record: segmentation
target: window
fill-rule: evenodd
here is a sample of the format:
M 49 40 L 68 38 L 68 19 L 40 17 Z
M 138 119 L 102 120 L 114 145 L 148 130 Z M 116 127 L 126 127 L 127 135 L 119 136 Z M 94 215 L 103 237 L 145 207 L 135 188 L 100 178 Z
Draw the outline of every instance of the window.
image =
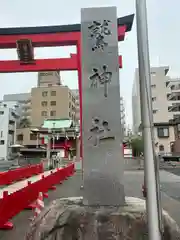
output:
M 177 124 L 177 131 L 180 132 L 180 124 Z
M 19 134 L 18 136 L 17 134 L 17 141 L 23 141 L 23 134 Z
M 52 85 L 53 84 L 48 84 L 48 87 L 51 87 Z
M 156 97 L 152 97 L 152 102 L 156 101 Z
M 71 112 L 69 112 L 69 117 L 71 117 Z
M 156 76 L 156 72 L 151 72 L 151 76 Z
M 0 145 L 4 145 L 5 143 L 5 141 L 4 140 L 0 140 Z
M 156 114 L 157 112 L 157 110 L 153 110 L 153 114 Z
M 56 96 L 56 91 L 51 91 L 51 96 Z
M 76 98 L 72 97 L 72 102 L 75 103 L 75 99 Z
M 42 94 L 43 97 L 47 97 L 48 93 L 47 91 L 43 91 Z
M 180 119 L 180 114 L 174 114 L 173 117 L 173 119 Z M 168 109 L 169 111 L 169 106 Z M 171 107 L 170 106 L 170 108 L 171 108 Z
M 157 130 L 157 134 L 159 138 L 164 138 L 169 137 L 169 127 L 158 127 Z
M 164 151 L 164 145 L 159 145 L 159 151 Z
M 56 106 L 56 101 L 51 101 L 51 106 Z
M 56 116 L 56 111 L 51 111 L 50 114 L 50 116 Z
M 41 75 L 39 76 L 52 76 L 54 74 L 50 72 L 43 72 L 39 74 Z
M 37 140 L 37 134 L 30 134 L 30 140 Z
M 152 83 L 151 88 L 156 88 L 156 86 L 157 85 L 153 84 Z
M 41 116 L 45 116 L 46 118 L 47 114 L 47 111 L 42 111 L 41 114 Z
M 69 102 L 69 108 L 71 108 L 71 102 Z
M 47 106 L 47 101 L 42 101 L 41 104 L 44 108 L 45 107 Z
M 0 136 L 2 139 L 3 135 L 3 131 L 2 130 Z
M 0 111 L 0 115 L 3 115 L 4 113 L 4 111 Z
M 11 120 L 9 120 L 9 125 L 15 125 L 15 121 Z

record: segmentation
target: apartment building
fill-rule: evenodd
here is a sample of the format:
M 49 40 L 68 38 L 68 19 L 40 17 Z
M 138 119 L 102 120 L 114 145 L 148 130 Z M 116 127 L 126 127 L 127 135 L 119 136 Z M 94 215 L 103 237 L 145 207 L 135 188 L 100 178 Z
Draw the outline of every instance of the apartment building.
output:
M 50 72 L 42 72 L 38 73 L 37 87 L 36 88 L 32 88 L 31 93 L 31 122 L 32 126 L 36 126 L 38 127 L 42 125 L 45 119 L 57 119 L 68 118 L 73 120 L 74 121 L 76 120 L 75 111 L 75 101 L 76 101 L 73 93 L 68 87 L 61 84 L 61 80 L 60 73 L 56 71 L 52 71 Z
M 153 116 L 154 130 L 154 134 L 155 140 L 154 138 L 156 152 L 170 152 L 172 143 L 175 141 L 174 127 L 168 122 L 175 117 L 180 116 L 180 101 L 178 98 L 180 99 L 178 91 L 180 92 L 180 90 L 176 90 L 180 87 L 180 84 L 179 80 L 170 78 L 167 74 L 169 70 L 168 66 L 162 67 L 151 67 L 151 82 L 152 102 Z M 132 92 L 132 105 L 133 127 L 133 131 L 136 135 L 139 132 L 141 124 L 141 106 L 140 99 L 139 78 L 138 69 L 135 70 L 135 75 Z
M 42 125 L 45 119 L 58 119 L 67 118 L 71 119 L 75 122 L 75 98 L 70 89 L 66 86 L 53 86 L 51 87 L 43 87 L 33 88 L 31 92 L 31 120 L 32 126 L 36 126 L 38 127 Z
M 16 142 L 16 122 L 19 116 L 16 110 L 16 106 L 8 107 L 5 103 L 1 102 L 0 107 L 0 159 L 6 160 L 9 158 L 12 151 L 11 145 L 15 144 Z
M 74 89 L 73 91 L 72 89 L 72 94 L 74 95 L 75 99 L 75 115 L 76 123 L 79 123 L 80 121 L 80 109 L 79 94 L 79 90 L 78 89 Z
M 17 124 L 17 143 L 22 144 L 28 146 L 37 146 L 37 136 L 31 132 L 31 128 L 39 127 L 43 124 L 45 119 L 57 119 L 68 118 L 74 121 L 76 120 L 75 113 L 75 99 L 74 95 L 70 89 L 66 86 L 61 86 L 61 80 L 60 73 L 56 71 L 50 72 L 41 72 L 37 74 L 37 87 L 31 89 L 31 93 L 10 94 L 4 95 L 3 100 L 9 104 L 13 102 L 17 102 L 20 118 Z
M 167 88 L 170 89 L 170 92 L 167 93 L 168 105 L 168 111 L 173 115 L 173 119 L 180 119 L 180 78 L 174 78 L 176 79 L 171 79 L 171 81 L 167 82 Z
M 19 127 L 19 126 L 22 121 L 22 120 L 27 119 L 30 125 L 31 123 L 31 93 L 19 93 L 17 94 L 5 94 L 3 98 L 3 102 L 9 107 L 11 108 L 11 106 L 16 106 L 16 110 L 20 116 L 17 122 L 17 127 Z
M 31 95 L 31 93 L 19 93 L 15 94 L 5 94 L 3 97 L 3 101 L 7 102 L 11 101 L 20 102 L 28 101 L 26 100 L 30 99 Z
M 56 86 L 46 87 L 40 87 L 32 88 L 31 93 L 30 117 L 31 121 L 31 127 L 21 127 L 17 129 L 17 143 L 24 145 L 28 147 L 28 149 L 33 147 L 34 148 L 41 143 L 40 136 L 38 136 L 30 130 L 41 127 L 43 125 L 44 121 L 48 119 L 48 120 L 71 119 L 75 122 L 75 98 L 70 89 L 66 86 L 58 85 L 60 86 Z
M 120 97 L 120 111 L 121 123 L 123 134 L 124 136 L 126 133 L 126 120 L 125 109 L 125 105 L 123 97 Z

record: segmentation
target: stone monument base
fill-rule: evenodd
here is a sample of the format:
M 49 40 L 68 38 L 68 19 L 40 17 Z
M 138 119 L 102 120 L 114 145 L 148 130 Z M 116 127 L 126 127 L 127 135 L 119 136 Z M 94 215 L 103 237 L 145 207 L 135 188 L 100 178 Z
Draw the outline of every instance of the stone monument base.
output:
M 74 197 L 72 198 L 67 198 L 55 200 L 47 207 L 44 210 L 35 220 L 31 225 L 26 237 L 26 240 L 89 240 L 109 240 L 113 239 L 124 240 L 144 240 L 148 239 L 148 234 L 146 218 L 145 201 L 137 198 L 130 197 L 126 197 L 126 206 L 117 208 L 113 207 L 102 207 L 96 208 L 83 206 L 82 201 L 82 197 Z M 176 240 L 180 239 L 180 230 L 174 220 L 169 216 L 167 212 L 163 211 L 164 233 L 163 240 Z

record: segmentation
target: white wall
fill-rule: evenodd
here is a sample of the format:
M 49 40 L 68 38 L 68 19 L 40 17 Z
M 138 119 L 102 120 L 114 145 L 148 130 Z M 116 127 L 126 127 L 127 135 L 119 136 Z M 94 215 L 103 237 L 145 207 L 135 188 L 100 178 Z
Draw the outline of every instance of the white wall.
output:
M 0 110 L 0 158 L 5 158 L 5 159 L 7 158 L 8 150 L 8 137 L 9 121 L 9 108 L 7 108 L 1 107 Z
M 16 124 L 14 123 L 9 124 L 9 120 L 16 122 L 16 117 L 11 113 L 16 113 L 15 110 L 12 109 L 8 107 L 2 107 L 1 105 L 0 110 L 0 159 L 4 158 L 6 161 L 8 157 L 11 150 L 10 146 L 14 144 L 15 144 L 16 128 Z M 13 132 L 9 134 L 9 130 L 13 130 Z
M 163 123 L 168 123 L 170 119 L 174 118 L 173 117 L 173 113 L 168 111 L 169 102 L 167 98 L 167 94 L 171 93 L 171 90 L 166 86 L 166 82 L 171 81 L 170 77 L 166 76 L 167 72 L 168 72 L 169 68 L 165 66 L 166 67 L 152 67 L 151 70 L 151 81 L 152 103 L 152 109 L 154 110 L 153 115 L 153 122 L 156 123 L 161 123 L 163 128 Z M 138 132 L 138 127 L 141 123 L 141 107 L 140 98 L 139 77 L 138 73 L 138 69 L 136 69 L 132 92 L 132 103 L 133 125 L 133 130 L 136 135 Z M 171 143 L 175 140 L 174 132 L 174 128 L 171 126 L 169 126 L 169 137 L 159 138 L 157 134 L 157 127 L 154 127 L 154 131 L 155 143 L 158 143 L 156 147 L 155 148 L 156 152 L 159 153 L 159 146 L 162 145 L 164 146 L 164 152 L 170 152 L 171 150 L 171 146 L 170 148 Z
M 153 121 L 154 123 L 165 122 L 169 122 L 170 119 L 172 119 L 172 115 L 174 115 L 170 112 L 168 112 L 168 107 L 169 103 L 167 98 L 167 94 L 168 94 L 170 90 L 166 86 L 166 82 L 171 79 L 165 74 L 168 72 L 168 67 L 152 67 L 151 70 L 151 86 L 152 98 L 156 99 L 152 102 L 152 107 L 154 111 L 153 116 Z M 141 110 L 140 95 L 139 80 L 138 69 L 136 69 L 132 92 L 132 107 L 133 123 L 133 127 L 134 133 L 138 133 L 138 128 L 141 122 Z
M 139 126 L 141 122 L 141 114 L 140 97 L 139 80 L 139 76 L 138 69 L 135 70 L 135 75 L 133 84 L 132 93 L 132 109 L 133 125 L 133 131 L 136 135 L 139 131 Z
M 159 138 L 157 132 L 157 127 L 154 127 L 154 133 L 155 143 L 158 143 L 156 147 L 155 148 L 156 153 L 157 153 L 161 152 L 159 150 L 159 146 L 162 145 L 164 146 L 164 152 L 167 153 L 171 152 L 171 143 L 174 142 L 175 136 L 174 132 L 174 128 L 173 126 L 169 126 L 169 137 L 167 138 Z

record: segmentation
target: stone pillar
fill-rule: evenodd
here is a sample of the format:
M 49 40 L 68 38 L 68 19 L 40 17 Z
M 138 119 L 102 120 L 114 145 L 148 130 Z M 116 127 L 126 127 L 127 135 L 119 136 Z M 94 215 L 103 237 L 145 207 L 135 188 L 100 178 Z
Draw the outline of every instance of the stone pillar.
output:
M 122 153 L 122 134 L 120 116 L 120 100 L 119 77 L 118 49 L 117 20 L 116 7 L 107 7 L 105 8 L 90 8 L 81 10 L 81 52 L 82 60 L 82 114 L 83 119 L 82 124 L 83 148 L 84 184 L 84 204 L 93 205 L 104 205 L 111 206 L 124 204 L 123 168 L 124 163 Z

